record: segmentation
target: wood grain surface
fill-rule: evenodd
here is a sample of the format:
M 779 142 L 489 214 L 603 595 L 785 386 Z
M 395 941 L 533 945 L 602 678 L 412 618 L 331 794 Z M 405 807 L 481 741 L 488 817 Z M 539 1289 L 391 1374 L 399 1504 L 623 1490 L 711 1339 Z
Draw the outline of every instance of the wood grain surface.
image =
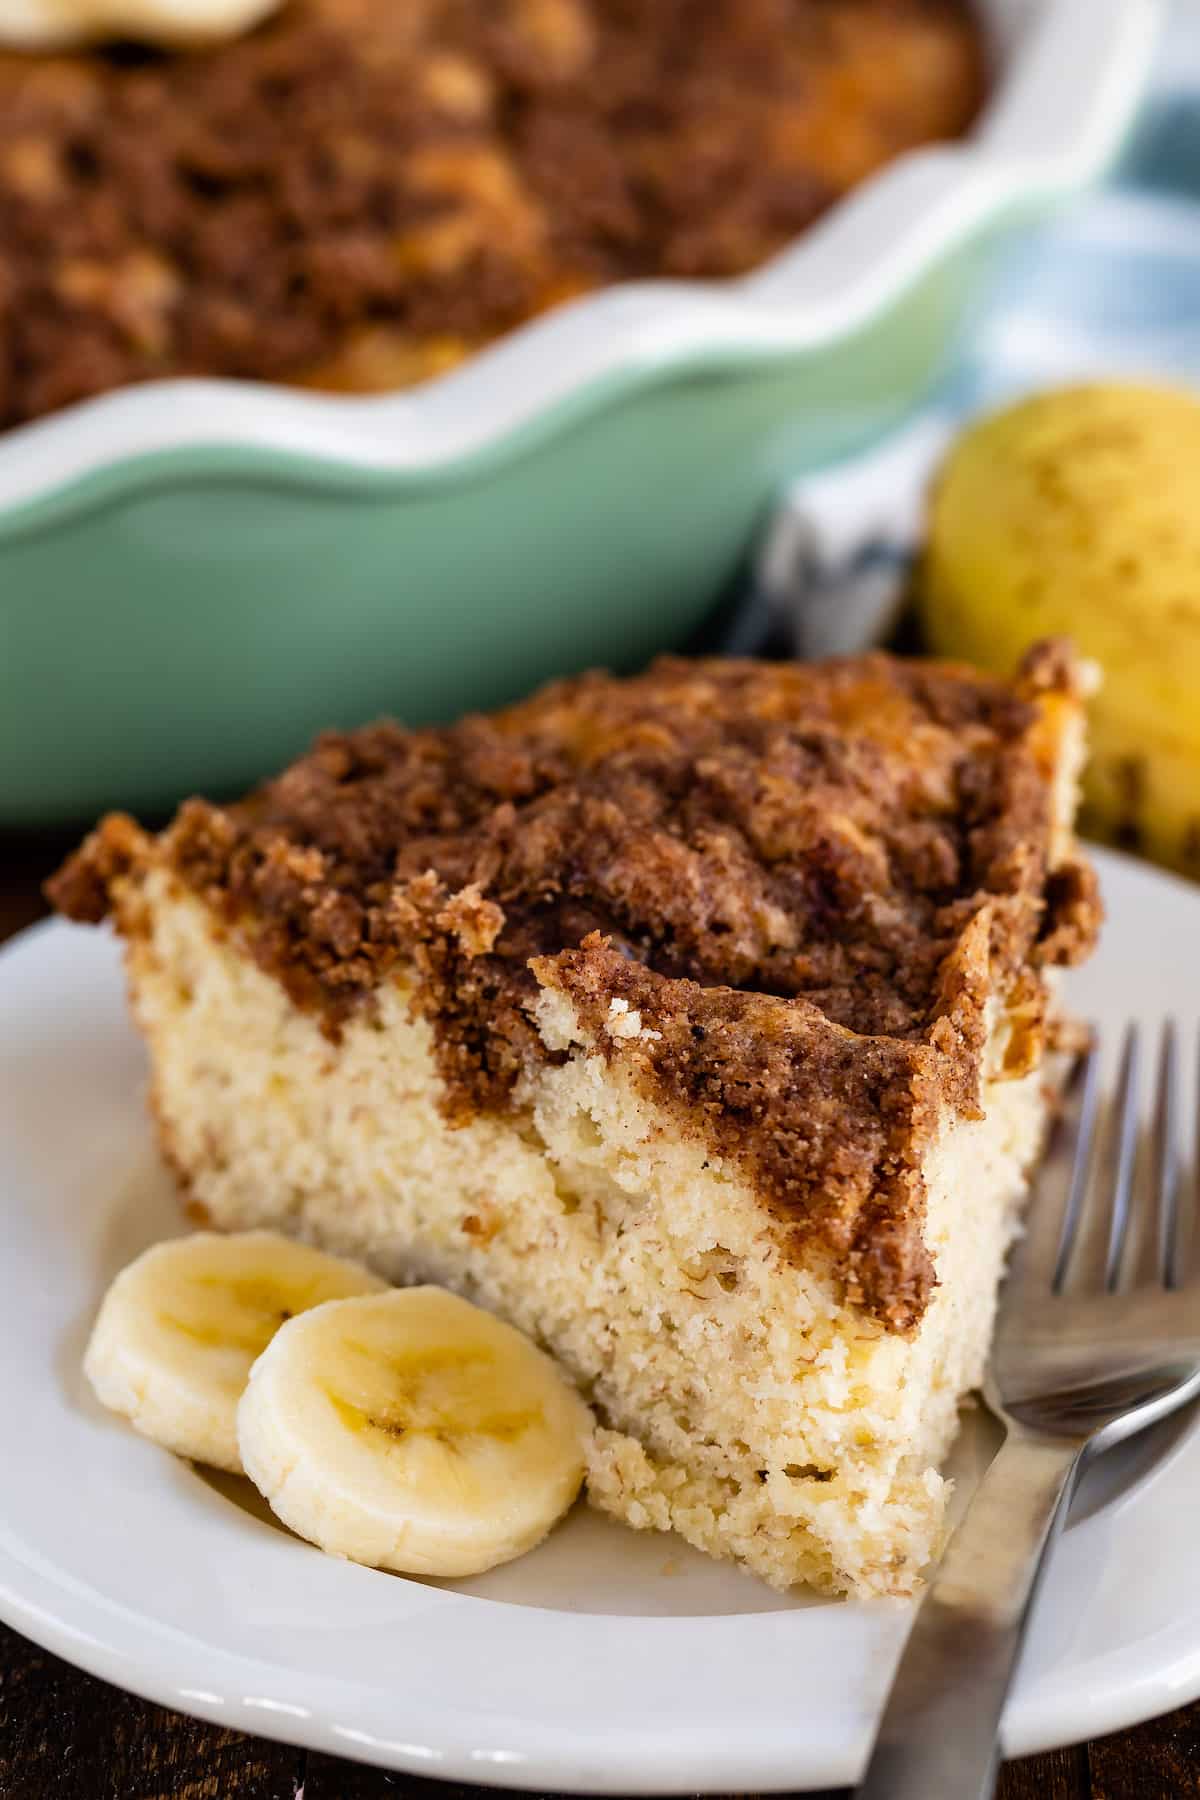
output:
M 167 1711 L 87 1676 L 0 1625 L 0 1800 L 400 1800 L 480 1800 L 482 1790 L 457 1789 L 405 1775 L 392 1774 L 225 1730 Z M 1133 1730 L 1089 1744 L 1008 1765 L 1002 1772 L 998 1800 L 1179 1800 L 1200 1795 L 1200 1702 Z M 0 939 L 30 924 L 45 912 L 39 885 L 74 839 L 42 837 L 0 840 Z

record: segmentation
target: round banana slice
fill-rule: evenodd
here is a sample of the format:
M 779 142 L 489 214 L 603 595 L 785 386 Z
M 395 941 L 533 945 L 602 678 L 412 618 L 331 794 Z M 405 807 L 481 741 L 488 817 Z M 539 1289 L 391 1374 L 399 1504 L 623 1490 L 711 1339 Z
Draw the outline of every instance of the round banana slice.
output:
M 285 1320 L 329 1300 L 381 1291 L 388 1285 L 359 1264 L 328 1255 L 267 1230 L 234 1234 L 199 1233 L 153 1246 L 118 1275 L 105 1296 L 85 1354 L 84 1370 L 101 1403 L 127 1417 L 139 1432 L 181 1456 L 235 1472 L 240 1471 L 236 1423 L 237 1404 L 256 1359 Z
M 426 1286 L 330 1303 L 284 1325 L 255 1365 L 238 1410 L 238 1436 L 244 1468 L 285 1525 L 326 1551 L 378 1568 L 425 1575 L 462 1576 L 483 1572 L 534 1547 L 569 1507 L 580 1489 L 590 1413 L 552 1361 L 512 1327 L 440 1287 Z

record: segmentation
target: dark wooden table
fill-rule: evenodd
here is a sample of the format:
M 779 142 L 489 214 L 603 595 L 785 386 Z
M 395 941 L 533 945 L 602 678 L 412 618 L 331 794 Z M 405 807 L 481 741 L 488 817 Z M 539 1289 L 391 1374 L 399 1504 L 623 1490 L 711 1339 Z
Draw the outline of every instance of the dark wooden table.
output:
M 480 1790 L 455 1789 L 409 1776 L 390 1774 L 217 1728 L 148 1704 L 85 1675 L 0 1625 L 0 1800 L 382 1800 L 403 1794 L 414 1800 L 442 1800 Z M 1200 1703 L 1130 1731 L 1091 1744 L 1016 1763 L 1003 1770 L 1000 1800 L 1169 1800 L 1200 1795 Z M 44 911 L 39 882 L 55 866 L 70 839 L 0 839 L 0 940 L 30 923 Z

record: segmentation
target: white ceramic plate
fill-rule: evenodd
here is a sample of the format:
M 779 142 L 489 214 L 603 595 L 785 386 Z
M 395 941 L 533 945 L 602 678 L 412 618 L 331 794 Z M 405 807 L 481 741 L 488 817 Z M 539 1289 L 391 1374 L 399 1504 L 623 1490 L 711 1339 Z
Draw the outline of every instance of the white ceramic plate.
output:
M 909 1616 L 906 1607 L 790 1600 L 657 1534 L 638 1535 L 579 1511 L 540 1550 L 510 1568 L 456 1587 L 400 1579 L 329 1559 L 275 1527 L 239 1481 L 209 1479 L 144 1442 L 94 1404 L 80 1375 L 80 1355 L 97 1300 L 114 1271 L 147 1244 L 180 1228 L 170 1188 L 155 1160 L 141 1103 L 142 1053 L 124 1014 L 117 950 L 107 936 L 54 923 L 27 934 L 0 955 L 0 1240 L 4 1281 L 0 1323 L 0 1616 L 78 1665 L 150 1698 L 224 1724 L 418 1772 L 513 1786 L 616 1793 L 798 1789 L 853 1780 Z M 1095 1472 L 1057 1555 L 1006 1727 L 1007 1750 L 1019 1754 L 1122 1727 L 1200 1694 L 1200 1549 L 1193 1499 L 1200 1485 L 1200 1437 L 1186 1421 Z M 1101 861 L 1111 918 L 1102 955 L 1073 984 L 1074 1004 L 1111 1025 L 1127 1014 L 1200 1016 L 1200 890 L 1107 855 Z M 960 1462 L 978 1465 L 986 1449 L 982 1424 L 966 1434 Z

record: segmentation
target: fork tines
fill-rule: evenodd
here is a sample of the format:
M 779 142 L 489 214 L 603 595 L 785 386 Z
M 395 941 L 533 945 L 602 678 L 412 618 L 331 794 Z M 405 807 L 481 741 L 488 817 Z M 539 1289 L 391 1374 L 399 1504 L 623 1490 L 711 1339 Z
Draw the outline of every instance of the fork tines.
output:
M 1058 1294 L 1069 1285 L 1093 1285 L 1116 1292 L 1135 1258 L 1142 1273 L 1169 1289 L 1181 1286 L 1184 1278 L 1182 1121 L 1179 1100 L 1179 1051 L 1176 1024 L 1169 1019 L 1161 1026 L 1151 1121 L 1142 1138 L 1140 1100 L 1143 1029 L 1132 1021 L 1123 1032 L 1116 1085 L 1110 1103 L 1100 1104 L 1101 1043 L 1097 1031 L 1073 1071 L 1038 1184 L 1041 1219 L 1031 1221 L 1029 1255 L 1045 1265 L 1053 1230 L 1053 1261 L 1048 1284 Z

